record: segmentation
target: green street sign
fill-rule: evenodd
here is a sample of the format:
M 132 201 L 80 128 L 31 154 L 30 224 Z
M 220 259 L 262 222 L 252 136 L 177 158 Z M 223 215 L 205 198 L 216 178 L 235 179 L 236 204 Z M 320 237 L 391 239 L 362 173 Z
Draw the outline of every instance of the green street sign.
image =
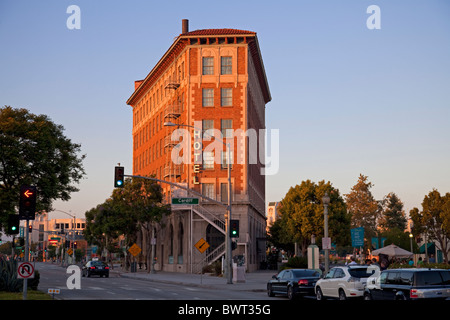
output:
M 172 198 L 172 205 L 198 205 L 199 203 L 199 199 L 197 198 Z

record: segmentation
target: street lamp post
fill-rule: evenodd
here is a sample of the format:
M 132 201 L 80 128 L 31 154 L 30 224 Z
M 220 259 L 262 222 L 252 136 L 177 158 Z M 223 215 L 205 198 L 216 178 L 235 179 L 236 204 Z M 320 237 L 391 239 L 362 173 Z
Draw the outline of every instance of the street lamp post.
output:
M 330 202 L 330 197 L 329 197 L 327 192 L 325 192 L 325 194 L 322 198 L 322 200 L 324 208 L 324 238 L 328 238 L 328 206 Z M 325 252 L 325 274 L 328 273 L 329 269 L 329 250 L 328 248 L 324 250 Z
M 225 260 L 226 262 L 225 269 L 227 281 L 227 284 L 232 284 L 232 262 L 231 257 L 232 253 L 230 231 L 231 220 L 232 208 L 232 201 L 231 194 L 232 190 L 231 183 L 231 150 L 230 152 L 231 145 L 218 138 L 214 136 L 215 139 L 220 141 L 226 146 L 227 150 L 227 161 L 228 189 L 228 196 L 227 215 L 225 219 L 225 245 L 226 249 L 225 254 Z M 164 126 L 173 127 L 180 127 L 180 126 L 192 128 L 199 130 L 202 130 L 192 125 L 181 124 L 177 124 L 170 122 L 164 122 Z
M 412 244 L 413 234 L 411 233 L 409 234 L 410 240 L 410 244 L 411 252 L 413 252 L 413 242 Z

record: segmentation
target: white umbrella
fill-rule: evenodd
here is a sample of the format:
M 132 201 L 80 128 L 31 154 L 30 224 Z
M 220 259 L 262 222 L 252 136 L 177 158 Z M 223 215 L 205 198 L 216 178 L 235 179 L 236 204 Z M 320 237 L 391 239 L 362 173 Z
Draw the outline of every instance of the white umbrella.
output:
M 410 257 L 414 254 L 397 246 L 393 244 L 391 244 L 380 249 L 374 250 L 371 255 L 376 255 L 383 254 L 387 255 L 392 258 L 393 257 L 403 258 L 408 257 Z

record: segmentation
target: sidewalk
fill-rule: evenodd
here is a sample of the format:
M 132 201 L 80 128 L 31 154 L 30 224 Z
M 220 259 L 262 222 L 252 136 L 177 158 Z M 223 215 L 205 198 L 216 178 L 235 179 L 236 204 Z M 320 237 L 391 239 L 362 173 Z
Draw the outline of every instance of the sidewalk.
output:
M 245 282 L 234 282 L 231 284 L 227 284 L 227 279 L 223 277 L 219 277 L 206 274 L 190 274 L 174 272 L 158 271 L 155 274 L 147 273 L 147 270 L 139 269 L 134 273 L 123 271 L 120 266 L 114 266 L 114 269 L 109 271 L 119 274 L 122 278 L 123 277 L 148 281 L 160 282 L 172 284 L 200 287 L 219 289 L 229 288 L 231 287 L 236 290 L 259 292 L 265 292 L 266 290 L 267 283 L 277 272 L 273 270 L 260 270 L 249 273 L 245 273 Z

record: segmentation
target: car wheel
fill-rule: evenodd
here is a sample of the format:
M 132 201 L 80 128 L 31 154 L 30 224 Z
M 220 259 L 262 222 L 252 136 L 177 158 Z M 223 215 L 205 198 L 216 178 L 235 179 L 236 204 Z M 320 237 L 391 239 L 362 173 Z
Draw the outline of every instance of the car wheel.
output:
M 345 293 L 343 289 L 340 289 L 339 292 L 339 300 L 346 300 L 347 298 Z
M 274 297 L 275 295 L 272 290 L 272 286 L 270 285 L 268 285 L 267 288 L 267 293 L 269 297 Z
M 293 299 L 294 301 L 295 297 L 294 288 L 291 286 L 289 286 L 287 291 L 287 295 L 288 299 L 292 301 Z
M 401 291 L 400 290 L 396 296 L 396 299 L 394 300 L 407 300 L 407 299 L 403 292 Z
M 320 301 L 323 300 L 324 300 L 324 298 L 321 290 L 320 287 L 317 287 L 316 290 L 316 299 Z

